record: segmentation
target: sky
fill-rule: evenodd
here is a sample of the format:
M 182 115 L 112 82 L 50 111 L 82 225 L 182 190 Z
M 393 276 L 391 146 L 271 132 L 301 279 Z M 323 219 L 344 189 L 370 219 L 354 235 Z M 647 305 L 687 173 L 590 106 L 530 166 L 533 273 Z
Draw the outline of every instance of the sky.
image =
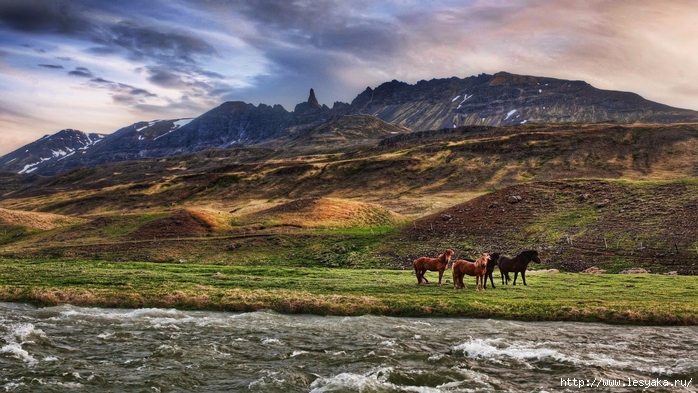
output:
M 312 87 L 320 103 L 331 107 L 335 101 L 349 102 L 363 90 L 394 79 L 410 83 L 436 78 L 461 77 L 503 71 L 514 73 L 586 81 L 598 88 L 635 92 L 650 100 L 682 108 L 698 110 L 698 0 L 463 0 L 395 0 L 381 1 L 357 0 L 0 0 L 0 154 L 5 154 L 39 138 L 68 128 L 108 134 L 138 121 L 195 117 L 227 101 L 243 101 L 254 104 L 282 105 L 289 111 L 306 99 Z

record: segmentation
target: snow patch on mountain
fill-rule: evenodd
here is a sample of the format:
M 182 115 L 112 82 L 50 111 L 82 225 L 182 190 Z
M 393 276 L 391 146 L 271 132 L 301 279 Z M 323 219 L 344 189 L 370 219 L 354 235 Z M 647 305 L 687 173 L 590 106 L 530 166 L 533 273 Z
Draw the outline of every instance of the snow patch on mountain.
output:
M 73 145 L 82 145 L 78 147 L 70 147 L 68 146 L 51 148 L 48 152 L 44 151 L 44 155 L 49 153 L 49 157 L 39 157 L 39 161 L 24 165 L 25 166 L 16 173 L 23 174 L 30 173 L 38 169 L 41 164 L 52 159 L 62 160 L 73 155 L 78 151 L 84 152 L 86 150 L 90 147 L 103 140 L 104 136 L 93 134 L 93 137 L 88 134 L 77 131 L 78 134 L 73 134 L 66 139 L 64 134 L 54 139 L 60 140 Z M 50 139 L 51 135 L 47 135 L 37 140 L 37 142 Z M 67 129 L 60 131 L 76 131 L 76 130 Z M 29 148 L 24 152 L 29 154 Z M 15 158 L 9 162 L 12 162 L 18 158 Z M 96 135 L 96 139 L 93 138 Z
M 193 120 L 193 118 L 187 118 L 185 119 L 180 119 L 176 121 L 173 122 L 173 127 L 167 132 L 153 139 L 154 140 L 156 140 L 177 130 L 187 124 Z
M 157 119 L 159 120 L 154 120 L 148 123 L 147 125 L 140 128 L 136 129 L 137 132 L 139 132 L 150 127 L 151 127 L 156 124 L 162 121 L 162 120 Z
M 463 103 L 470 98 L 473 97 L 473 94 L 468 95 L 467 92 L 464 96 L 463 100 L 461 102 L 458 106 L 457 109 L 459 109 L 461 108 Z

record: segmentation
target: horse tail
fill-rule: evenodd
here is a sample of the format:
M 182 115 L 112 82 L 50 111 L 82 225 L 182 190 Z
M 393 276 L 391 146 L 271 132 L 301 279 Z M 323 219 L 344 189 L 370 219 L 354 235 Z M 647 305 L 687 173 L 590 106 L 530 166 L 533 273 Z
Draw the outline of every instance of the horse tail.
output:
M 422 258 L 418 258 L 413 261 L 413 268 L 415 275 L 420 282 L 421 282 L 420 277 L 418 266 L 417 267 L 419 260 Z

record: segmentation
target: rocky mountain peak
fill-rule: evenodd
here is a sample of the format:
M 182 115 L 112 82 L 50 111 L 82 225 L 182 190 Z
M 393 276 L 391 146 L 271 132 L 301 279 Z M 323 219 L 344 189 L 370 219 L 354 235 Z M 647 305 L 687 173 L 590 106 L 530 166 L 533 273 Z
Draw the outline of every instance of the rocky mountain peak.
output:
M 311 88 L 309 97 L 307 101 L 309 104 L 319 109 L 321 108 L 321 106 L 318 101 L 315 95 L 313 88 Z

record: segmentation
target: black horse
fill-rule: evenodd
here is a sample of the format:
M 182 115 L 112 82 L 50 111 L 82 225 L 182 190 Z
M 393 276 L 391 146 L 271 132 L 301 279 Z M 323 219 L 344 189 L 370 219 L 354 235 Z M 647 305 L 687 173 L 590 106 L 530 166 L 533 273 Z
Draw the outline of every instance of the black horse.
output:
M 540 263 L 540 260 L 538 256 L 538 252 L 534 250 L 528 250 L 520 253 L 515 258 L 509 258 L 504 256 L 500 256 L 498 262 L 503 286 L 505 282 L 506 277 L 506 285 L 510 281 L 509 272 L 514 272 L 515 276 L 513 281 L 513 285 L 516 285 L 516 280 L 520 271 L 524 285 L 526 285 L 525 274 L 528 264 L 532 261 L 536 263 Z
M 500 255 L 499 253 L 493 253 L 491 254 L 490 255 L 490 259 L 487 264 L 487 268 L 484 281 L 484 288 L 486 289 L 487 278 L 489 277 L 491 284 L 491 285 L 494 290 L 495 286 L 493 282 L 492 274 L 495 266 L 497 266 Z

